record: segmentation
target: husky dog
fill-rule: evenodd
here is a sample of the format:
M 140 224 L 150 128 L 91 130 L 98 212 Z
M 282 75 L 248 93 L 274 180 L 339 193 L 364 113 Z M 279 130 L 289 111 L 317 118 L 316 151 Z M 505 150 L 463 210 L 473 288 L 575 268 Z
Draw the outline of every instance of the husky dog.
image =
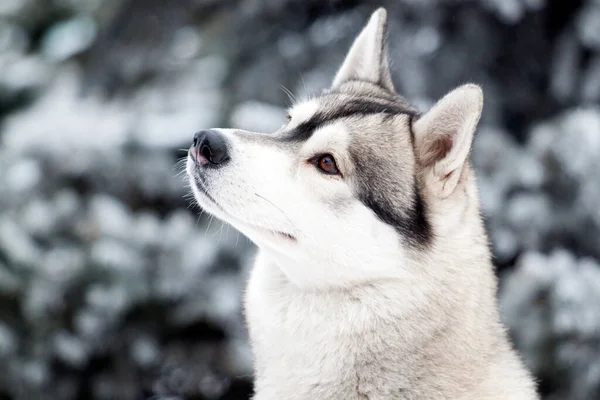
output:
M 535 384 L 514 350 L 500 321 L 496 300 L 496 284 L 487 237 L 482 222 L 475 179 L 468 160 L 472 139 L 482 111 L 482 90 L 472 83 L 454 89 L 422 115 L 395 92 L 387 62 L 386 43 L 386 11 L 378 8 L 351 47 L 329 90 L 290 108 L 287 122 L 275 134 L 268 134 L 229 129 L 208 129 L 197 133 L 188 155 L 187 170 L 197 202 L 208 212 L 229 223 L 251 239 L 260 249 L 246 290 L 245 312 L 255 359 L 255 400 L 330 400 L 537 399 Z

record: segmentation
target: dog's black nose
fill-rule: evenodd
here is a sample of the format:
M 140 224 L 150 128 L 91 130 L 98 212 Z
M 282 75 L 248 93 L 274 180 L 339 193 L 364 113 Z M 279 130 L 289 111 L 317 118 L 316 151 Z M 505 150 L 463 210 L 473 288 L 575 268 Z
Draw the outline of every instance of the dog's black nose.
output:
M 206 159 L 211 165 L 216 166 L 222 165 L 224 163 L 229 159 L 227 144 L 224 136 L 216 130 L 203 130 L 198 132 L 194 136 L 193 145 L 196 149 L 198 155 Z

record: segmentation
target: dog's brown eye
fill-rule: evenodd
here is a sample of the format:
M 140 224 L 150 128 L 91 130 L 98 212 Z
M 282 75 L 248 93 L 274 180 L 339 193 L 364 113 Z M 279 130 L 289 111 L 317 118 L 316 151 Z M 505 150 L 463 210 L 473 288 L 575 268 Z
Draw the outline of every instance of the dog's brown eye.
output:
M 327 174 L 334 175 L 340 174 L 336 164 L 335 160 L 332 155 L 326 154 L 317 159 L 317 167 L 323 172 Z
M 287 114 L 286 117 L 286 119 L 288 122 L 291 121 L 292 118 L 290 114 Z

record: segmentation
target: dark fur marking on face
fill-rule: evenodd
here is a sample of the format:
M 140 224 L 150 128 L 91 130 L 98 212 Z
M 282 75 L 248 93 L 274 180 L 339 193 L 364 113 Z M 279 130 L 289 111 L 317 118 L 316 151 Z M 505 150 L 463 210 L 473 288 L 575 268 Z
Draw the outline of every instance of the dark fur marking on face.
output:
M 401 104 L 390 102 L 381 102 L 368 99 L 355 99 L 344 101 L 339 107 L 336 107 L 330 111 L 321 111 L 316 113 L 307 121 L 303 122 L 291 131 L 290 134 L 281 139 L 282 141 L 295 142 L 302 142 L 308 140 L 312 135 L 316 129 L 328 123 L 336 120 L 353 116 L 362 116 L 378 114 L 383 114 L 387 117 L 403 114 L 413 115 L 416 112 L 412 109 Z
M 432 233 L 431 226 L 427 217 L 427 212 L 425 203 L 417 183 L 415 181 L 414 188 L 414 199 L 413 208 L 410 212 L 409 218 L 412 220 L 412 227 L 410 227 L 410 231 L 412 232 L 413 236 L 417 238 L 420 244 L 426 244 L 431 241 Z
M 433 234 L 430 223 L 427 217 L 427 208 L 416 182 L 408 190 L 412 191 L 410 206 L 399 209 L 401 201 L 396 199 L 393 191 L 386 191 L 381 185 L 390 185 L 390 182 L 381 181 L 377 176 L 366 175 L 358 180 L 358 199 L 367 207 L 372 210 L 381 221 L 393 227 L 407 242 L 412 247 L 422 248 L 426 246 L 431 242 Z M 352 155 L 353 161 L 357 168 L 360 168 L 361 162 L 355 155 Z
M 362 191 L 359 195 L 359 199 L 362 203 L 373 211 L 381 221 L 393 227 L 401 236 L 407 240 L 408 244 L 417 247 L 424 247 L 430 242 L 432 234 L 430 225 L 426 215 L 426 207 L 421 195 L 415 186 L 415 190 L 411 207 L 402 213 L 395 209 L 390 201 L 382 197 L 378 198 L 368 191 Z

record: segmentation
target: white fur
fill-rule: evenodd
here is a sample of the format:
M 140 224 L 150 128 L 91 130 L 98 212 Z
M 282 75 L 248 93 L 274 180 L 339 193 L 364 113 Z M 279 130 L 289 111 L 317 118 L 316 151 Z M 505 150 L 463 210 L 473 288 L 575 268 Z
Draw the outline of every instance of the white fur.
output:
M 319 110 L 320 106 L 318 99 L 310 99 L 305 101 L 295 104 L 289 111 L 290 120 L 287 125 L 288 130 L 289 129 L 299 125 L 300 123 L 308 120 Z

